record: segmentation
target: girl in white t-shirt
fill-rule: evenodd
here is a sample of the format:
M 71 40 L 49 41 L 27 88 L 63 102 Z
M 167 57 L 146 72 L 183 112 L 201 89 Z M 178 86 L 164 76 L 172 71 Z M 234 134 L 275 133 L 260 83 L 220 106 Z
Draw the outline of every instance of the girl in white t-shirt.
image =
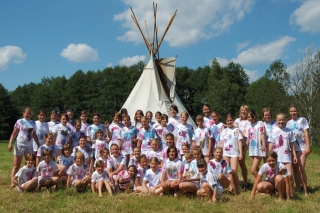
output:
M 110 124 L 108 129 L 109 129 L 108 133 L 109 143 L 109 147 L 113 144 L 117 144 L 120 148 L 121 146 L 121 137 L 120 132 L 124 125 L 122 122 L 122 115 L 118 112 L 117 111 L 114 115 L 113 122 L 114 123 Z
M 137 167 L 137 173 L 136 178 L 138 183 L 139 181 L 139 185 L 136 185 L 135 192 L 137 193 L 141 193 L 145 194 L 144 189 L 142 186 L 142 181 L 143 183 L 144 176 L 148 168 L 148 159 L 146 155 L 143 154 L 138 157 L 139 159 L 139 163 Z
M 179 113 L 178 107 L 176 105 L 172 105 L 170 108 L 170 112 L 171 118 L 169 118 L 168 123 L 174 125 L 172 126 L 177 126 L 181 122 L 180 118 L 177 114 Z
M 92 146 L 92 150 L 94 159 L 98 159 L 100 156 L 100 151 L 104 148 L 109 148 L 108 144 L 106 142 L 103 137 L 103 131 L 99 129 L 100 130 L 97 130 L 96 134 L 96 138 L 97 138 L 95 142 Z
M 181 123 L 176 126 L 175 127 L 174 135 L 175 137 L 175 144 L 178 150 L 179 148 L 180 152 L 180 155 L 183 155 L 181 148 L 182 145 L 186 143 L 190 145 L 191 145 L 192 141 L 193 131 L 193 126 L 189 124 L 187 124 L 187 121 L 189 117 L 189 114 L 186 112 L 182 112 L 181 115 Z
M 110 157 L 109 150 L 109 149 L 105 147 L 100 150 L 100 155 L 97 159 L 96 157 L 95 164 L 93 165 L 96 165 L 96 162 L 99 161 L 99 160 L 104 162 L 104 170 L 107 171 L 107 167 L 109 160 L 110 162 L 109 155 Z
M 84 132 L 85 133 L 86 133 L 88 128 L 88 127 L 91 125 L 87 123 L 88 115 L 87 117 L 87 112 L 83 110 L 83 112 L 82 110 L 80 114 L 81 126 L 80 131 Z
M 58 166 L 60 173 L 62 173 L 62 175 L 61 180 L 63 184 L 66 184 L 67 180 L 67 177 L 66 172 L 73 163 L 74 157 L 70 154 L 72 154 L 72 150 L 70 145 L 68 144 L 66 144 L 63 146 L 62 155 L 57 158 Z
M 160 168 L 159 167 L 160 162 L 157 157 L 152 157 L 150 161 L 150 169 L 147 170 L 144 176 L 142 184 L 143 189 L 142 193 L 150 195 L 160 195 L 163 191 L 163 189 L 161 183 L 161 179 L 162 173 Z
M 124 115 L 123 117 L 124 127 L 121 129 L 120 134 L 120 140 L 121 154 L 125 155 L 126 157 L 126 165 L 128 165 L 129 164 L 130 154 L 134 153 L 133 152 L 133 148 L 137 146 L 137 133 L 138 133 L 137 129 L 133 126 L 131 124 L 129 115 Z
M 156 123 L 152 121 L 153 113 L 151 111 L 147 111 L 145 116 L 147 117 L 148 121 L 150 126 L 153 127 L 153 125 Z
M 176 146 L 172 146 L 167 148 L 167 154 L 168 158 L 164 161 L 164 164 L 162 168 L 162 175 L 161 179 L 162 189 L 164 192 L 168 190 L 174 190 L 174 197 L 178 197 L 179 184 L 180 184 L 182 177 L 183 168 L 183 164 L 181 160 L 178 159 L 178 152 Z
M 72 148 L 73 148 L 79 145 L 78 143 L 79 141 L 80 136 L 85 136 L 85 132 L 81 130 L 81 122 L 80 120 L 76 120 L 74 123 L 75 131 L 72 132 Z
M 246 138 L 245 133 L 246 128 L 250 125 L 250 122 L 247 120 L 249 108 L 247 105 L 243 105 L 240 107 L 239 114 L 239 118 L 236 119 L 234 123 L 235 123 L 235 127 L 239 128 L 240 131 L 243 137 L 242 142 L 242 146 L 243 152 L 242 160 L 239 160 L 239 165 L 241 169 L 243 180 L 243 182 L 242 189 L 245 190 L 248 188 L 247 180 L 248 172 L 246 165 L 246 155 L 248 147 L 246 144 Z
M 84 164 L 89 167 L 89 171 L 91 175 L 93 171 L 93 166 L 94 160 L 92 154 L 92 148 L 89 146 L 87 146 L 86 136 L 80 136 L 79 141 L 79 146 L 73 148 L 73 151 L 72 156 L 75 157 L 76 153 L 79 152 L 83 153 L 84 155 L 84 160 L 83 164 Z
M 93 193 L 95 193 L 97 189 L 100 199 L 102 196 L 102 191 L 104 187 L 105 185 L 105 187 L 108 192 L 110 196 L 113 196 L 112 191 L 112 185 L 108 176 L 108 174 L 105 170 L 104 163 L 102 160 L 98 160 L 95 165 L 96 171 L 94 172 L 93 173 L 91 177 L 91 188 Z
M 277 122 L 278 126 L 273 128 L 272 132 L 271 133 L 269 138 L 268 136 L 269 144 L 269 151 L 273 151 L 276 152 L 278 156 L 277 161 L 285 165 L 287 169 L 288 173 L 288 176 L 290 184 L 290 195 L 294 196 L 293 195 L 293 186 L 292 165 L 292 159 L 294 164 L 298 163 L 297 162 L 297 158 L 294 144 L 295 140 L 295 138 L 293 135 L 292 131 L 288 128 L 286 126 L 286 118 L 285 114 L 281 113 L 280 112 L 277 116 Z M 305 184 L 305 188 L 307 187 Z
M 51 121 L 47 122 L 49 130 L 49 132 L 52 132 L 55 125 L 59 124 L 60 123 L 58 119 L 58 115 L 56 111 L 54 110 L 52 110 L 50 114 L 50 120 Z
M 214 148 L 218 147 L 220 144 L 221 138 L 220 140 L 220 135 L 224 128 L 225 128 L 224 124 L 220 121 L 220 115 L 218 112 L 214 111 L 211 114 L 212 120 L 209 120 L 207 123 L 206 127 L 210 129 L 212 134 L 212 148 L 211 152 L 213 152 Z
M 72 131 L 70 127 L 67 124 L 69 120 L 68 115 L 64 113 L 62 113 L 60 117 L 60 121 L 61 123 L 54 126 L 53 132 L 55 145 L 56 147 L 56 155 L 57 157 L 61 155 L 62 153 L 62 151 L 63 145 L 68 143 L 69 144 L 72 146 Z
M 237 172 L 238 163 L 242 158 L 243 157 L 242 152 L 242 135 L 240 131 L 237 127 L 234 127 L 234 119 L 233 115 L 229 114 L 226 117 L 226 122 L 227 128 L 222 131 L 220 137 L 221 143 L 220 141 L 220 146 L 223 150 L 223 159 L 227 160 L 231 167 L 231 169 Z
M 133 125 L 138 131 L 142 128 L 141 119 L 144 115 L 143 111 L 141 110 L 137 110 L 134 117 L 134 121 Z
M 287 123 L 286 125 L 293 133 L 296 140 L 294 144 L 297 155 L 297 163 L 293 165 L 294 177 L 296 185 L 298 191 L 303 190 L 304 193 L 307 197 L 307 177 L 305 171 L 306 158 L 310 153 L 310 145 L 309 130 L 309 126 L 308 122 L 304 117 L 300 117 L 298 108 L 294 105 L 290 106 L 289 111 L 291 118 Z
M 188 167 L 188 171 L 186 176 L 179 185 L 179 189 L 184 193 L 196 193 L 200 188 L 199 175 L 197 165 L 197 161 L 200 161 L 198 160 L 203 159 L 203 155 L 201 147 L 197 146 L 195 147 L 194 147 L 192 151 L 193 159 L 188 166 L 186 165 L 184 166 L 185 168 Z
M 167 148 L 166 141 L 166 135 L 169 133 L 173 133 L 175 128 L 174 125 L 170 124 L 166 124 L 168 123 L 168 116 L 166 114 L 162 114 L 160 117 L 160 124 L 159 126 L 155 128 L 158 135 L 160 139 L 160 149 L 162 150 L 166 148 Z
M 141 122 L 142 126 L 137 136 L 138 142 L 137 141 L 137 146 L 141 148 L 141 152 L 142 154 L 146 154 L 146 152 L 152 150 L 150 144 L 151 146 L 151 143 L 152 139 L 157 138 L 159 138 L 156 132 L 156 130 L 149 125 L 148 120 L 144 115 L 141 119 Z
M 34 166 L 34 156 L 30 153 L 29 153 L 25 155 L 25 159 L 26 165 L 19 169 L 19 170 L 15 175 L 13 182 L 15 185 L 18 191 L 22 192 L 26 191 L 30 191 L 35 190 L 38 184 L 38 180 L 37 176 L 36 169 Z
M 44 139 L 45 134 L 49 132 L 49 128 L 47 123 L 45 122 L 46 114 L 43 110 L 39 110 L 39 111 L 37 115 L 38 119 L 39 120 L 35 121 L 36 127 L 36 132 L 40 145 L 40 146 L 44 144 L 45 144 L 45 137 Z M 35 157 L 37 153 L 39 147 L 37 145 L 35 141 L 33 141 L 33 149 Z
M 204 115 L 203 119 L 204 121 L 204 125 L 206 126 L 208 122 L 212 120 L 211 114 L 209 113 L 211 113 L 211 109 L 209 105 L 208 104 L 204 104 L 202 108 L 203 115 Z
M 11 152 L 12 150 L 12 145 L 15 139 L 16 139 L 16 143 L 14 147 L 14 162 L 11 174 L 11 179 L 13 182 L 14 175 L 16 174 L 20 167 L 23 155 L 34 152 L 33 151 L 33 139 L 35 140 L 38 146 L 40 146 L 37 136 L 36 131 L 36 127 L 35 123 L 32 119 L 31 121 L 32 113 L 32 112 L 30 108 L 25 108 L 23 112 L 23 118 L 18 120 L 17 121 L 14 126 L 14 128 L 9 141 L 8 147 L 8 151 Z M 11 185 L 12 189 L 15 186 L 12 181 Z
M 129 160 L 128 166 L 133 165 L 135 165 L 137 168 L 139 165 L 139 157 L 141 154 L 141 149 L 139 147 L 135 147 L 133 150 L 133 154 L 131 156 Z
M 155 114 L 155 116 L 156 122 L 151 126 L 156 129 L 157 127 L 161 126 L 161 119 L 162 113 L 159 111 L 158 110 Z
M 137 173 L 137 169 L 134 165 L 130 165 L 127 170 L 123 170 L 118 173 L 116 178 L 115 181 L 115 185 L 117 189 L 117 190 L 124 191 L 130 191 L 134 189 L 135 185 L 140 185 L 140 184 L 136 178 Z
M 224 189 L 230 186 L 231 192 L 235 194 L 236 195 L 240 193 L 240 189 L 239 178 L 237 174 L 234 170 L 231 169 L 230 165 L 227 161 L 222 158 L 223 154 L 223 150 L 221 147 L 217 147 L 216 149 L 215 147 L 214 154 L 213 152 L 215 158 L 209 161 L 208 167 L 208 171 L 214 175 L 218 177 L 218 181 Z
M 269 149 L 269 142 L 268 138 L 271 136 L 273 128 L 275 128 L 277 125 L 276 121 L 272 120 L 272 113 L 270 108 L 264 108 L 262 111 L 262 117 L 263 119 L 266 132 L 265 131 L 266 145 L 266 154 L 268 153 Z M 265 164 L 266 162 L 266 157 L 263 158 L 264 162 Z
M 58 189 L 59 184 L 61 180 L 60 177 L 62 176 L 59 172 L 59 170 L 56 162 L 53 161 L 52 158 L 51 154 L 49 150 L 45 150 L 42 152 L 42 156 L 44 160 L 40 162 L 37 168 L 38 176 L 38 186 L 41 191 L 42 186 L 43 187 L 45 187 L 50 190 L 52 186 L 56 186 L 56 189 Z
M 55 146 L 53 140 L 53 133 L 46 133 L 44 137 L 45 139 L 45 144 L 41 145 L 38 149 L 36 157 L 36 166 L 43 160 L 42 157 L 42 152 L 46 149 L 50 151 L 52 157 L 55 158 Z
M 68 177 L 67 180 L 67 188 L 70 188 L 71 184 L 72 185 L 80 192 L 84 191 L 90 183 L 91 180 L 89 170 L 89 166 L 85 164 L 84 163 L 85 157 L 83 153 L 81 152 L 76 152 L 74 156 L 74 164 L 70 166 L 67 172 Z
M 199 146 L 201 147 L 202 151 L 204 154 L 207 164 L 211 156 L 212 142 L 212 134 L 210 129 L 204 126 L 204 121 L 202 116 L 200 115 L 199 114 L 196 118 L 196 122 L 198 126 L 198 127 L 194 132 L 192 138 L 192 147 Z
M 88 143 L 91 145 L 95 143 L 96 137 L 96 133 L 98 129 L 100 129 L 104 132 L 103 137 L 104 139 L 108 134 L 108 130 L 104 125 L 100 123 L 100 114 L 98 113 L 94 113 L 92 116 L 92 118 L 93 124 L 88 127 L 86 134 Z
M 149 161 L 148 166 L 150 163 L 150 159 L 153 157 L 157 157 L 159 159 L 160 165 L 159 165 L 161 169 L 161 166 L 163 162 L 163 156 L 162 152 L 159 148 L 159 143 L 158 139 L 152 139 L 151 146 L 152 150 L 147 152 L 146 153 L 147 159 L 148 157 L 148 163 Z
M 281 163 L 276 160 L 278 156 L 275 152 L 271 151 L 270 151 L 267 156 L 267 163 L 263 164 L 260 169 L 259 171 L 253 187 L 252 190 L 250 199 L 252 200 L 257 192 L 263 193 L 267 193 L 272 195 L 276 192 L 274 191 L 277 190 L 279 194 L 279 201 L 285 200 L 284 199 L 285 193 L 286 195 L 287 200 L 290 200 L 290 194 L 288 174 L 287 168 Z M 266 174 L 266 178 L 262 179 L 264 174 Z
M 201 189 L 197 191 L 198 196 L 202 197 L 207 196 L 208 198 L 208 202 L 211 203 L 216 203 L 217 201 L 220 197 L 223 191 L 223 189 L 221 185 L 218 181 L 218 177 L 210 172 L 207 168 L 207 164 L 204 159 L 200 159 L 197 163 L 197 168 L 199 172 L 198 176 L 200 180 L 201 188 Z
M 112 144 L 111 147 L 111 154 L 112 154 L 109 159 L 108 166 L 107 164 L 107 169 L 111 183 L 115 183 L 114 182 L 119 172 L 123 170 L 126 170 L 126 159 L 120 152 L 119 148 L 117 144 Z
M 252 110 L 248 112 L 248 120 L 250 123 L 246 130 L 246 134 L 245 135 L 247 139 L 247 144 L 249 148 L 249 155 L 252 166 L 251 168 L 251 172 L 253 175 L 255 179 L 257 175 L 259 170 L 259 165 L 262 159 L 262 158 L 266 156 L 266 152 L 265 133 L 265 129 L 264 125 L 262 121 L 257 121 L 257 114 Z

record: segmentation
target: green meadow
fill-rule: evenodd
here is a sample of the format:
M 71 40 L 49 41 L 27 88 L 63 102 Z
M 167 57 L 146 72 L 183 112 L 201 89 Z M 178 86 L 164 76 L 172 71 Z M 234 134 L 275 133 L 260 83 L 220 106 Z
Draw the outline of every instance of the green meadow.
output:
M 243 192 L 238 196 L 232 196 L 225 193 L 216 205 L 206 201 L 201 201 L 197 198 L 183 197 L 176 199 L 169 195 L 159 196 L 140 196 L 122 193 L 115 194 L 112 198 L 106 192 L 102 198 L 98 198 L 98 194 L 93 194 L 90 189 L 84 193 L 76 193 L 72 190 L 61 189 L 50 193 L 43 193 L 39 192 L 19 194 L 15 189 L 10 189 L 10 174 L 13 161 L 13 157 L 12 153 L 7 151 L 7 141 L 1 141 L 0 144 L 0 205 L 0 212 L 96 212 L 190 212 L 266 212 L 320 212 L 320 152 L 320 148 L 313 148 L 311 153 L 308 158 L 306 168 L 308 179 L 309 197 L 305 197 L 301 194 L 296 192 L 292 200 L 287 202 L 278 202 L 276 197 L 272 197 L 268 195 L 257 195 L 253 201 L 249 200 L 250 191 Z M 249 180 L 252 184 L 252 175 L 249 175 Z

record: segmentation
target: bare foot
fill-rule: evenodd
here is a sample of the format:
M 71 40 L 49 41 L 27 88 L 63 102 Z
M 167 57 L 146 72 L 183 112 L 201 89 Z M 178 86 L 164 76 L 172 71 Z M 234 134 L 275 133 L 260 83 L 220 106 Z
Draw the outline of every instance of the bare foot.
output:
M 217 203 L 217 199 L 215 198 L 213 198 L 212 201 L 212 203 Z
M 102 198 L 103 195 L 99 193 L 99 198 Z

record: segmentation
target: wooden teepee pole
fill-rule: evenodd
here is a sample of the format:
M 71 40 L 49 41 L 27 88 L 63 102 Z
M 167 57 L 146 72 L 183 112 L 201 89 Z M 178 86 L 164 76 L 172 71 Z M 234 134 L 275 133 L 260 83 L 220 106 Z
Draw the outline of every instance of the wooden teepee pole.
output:
M 130 8 L 132 12 L 132 15 L 131 16 L 133 20 L 138 28 L 142 36 L 149 51 L 150 53 L 151 51 L 151 49 L 150 44 L 145 37 L 138 22 L 134 13 L 131 7 Z

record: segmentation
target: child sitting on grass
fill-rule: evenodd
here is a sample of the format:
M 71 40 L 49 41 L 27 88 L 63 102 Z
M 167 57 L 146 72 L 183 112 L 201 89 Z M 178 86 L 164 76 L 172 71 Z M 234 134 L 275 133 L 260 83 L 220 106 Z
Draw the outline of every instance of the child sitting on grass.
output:
M 19 192 L 28 191 L 30 191 L 35 190 L 38 184 L 38 179 L 36 175 L 36 168 L 32 165 L 34 165 L 34 158 L 32 154 L 30 153 L 29 153 L 25 155 L 25 159 L 26 165 L 19 169 L 19 170 L 15 175 L 13 182 Z
M 98 191 L 100 199 L 102 196 L 102 192 L 104 185 L 110 196 L 113 196 L 112 191 L 110 180 L 108 176 L 108 174 L 104 168 L 104 163 L 102 160 L 98 160 L 95 165 L 96 171 L 94 172 L 93 173 L 91 177 L 91 188 L 93 193 L 95 193 L 97 189 Z
M 42 152 L 42 156 L 44 160 L 40 162 L 37 168 L 38 176 L 38 186 L 40 191 L 43 187 L 45 187 L 49 190 L 51 190 L 51 186 L 55 186 L 57 190 L 61 180 L 60 177 L 60 173 L 56 162 L 53 161 L 52 158 L 51 152 L 47 149 Z
M 125 170 L 120 171 L 117 175 L 115 182 L 116 189 L 122 191 L 130 191 L 134 189 L 134 186 L 135 184 L 140 185 L 140 183 L 136 183 L 137 181 L 136 180 L 137 168 L 133 165 L 132 165 L 128 167 L 127 171 Z
M 205 160 L 203 159 L 199 159 L 197 162 L 198 172 L 199 170 L 201 189 L 196 193 L 200 196 L 202 196 L 205 194 L 208 198 L 208 202 L 211 203 L 216 203 L 217 201 L 217 199 L 219 199 L 223 191 L 223 189 L 221 185 L 220 185 L 218 181 L 218 177 L 214 175 L 210 172 L 207 169 L 207 164 Z M 205 192 L 204 194 L 203 192 L 204 190 Z
M 84 164 L 85 157 L 83 153 L 81 152 L 76 152 L 75 156 L 74 157 L 74 164 L 70 166 L 67 172 L 68 176 L 67 183 L 67 188 L 71 188 L 70 187 L 72 184 L 76 189 L 76 190 L 80 192 L 85 190 L 90 182 L 91 178 L 90 177 L 89 170 L 89 166 L 86 164 Z

